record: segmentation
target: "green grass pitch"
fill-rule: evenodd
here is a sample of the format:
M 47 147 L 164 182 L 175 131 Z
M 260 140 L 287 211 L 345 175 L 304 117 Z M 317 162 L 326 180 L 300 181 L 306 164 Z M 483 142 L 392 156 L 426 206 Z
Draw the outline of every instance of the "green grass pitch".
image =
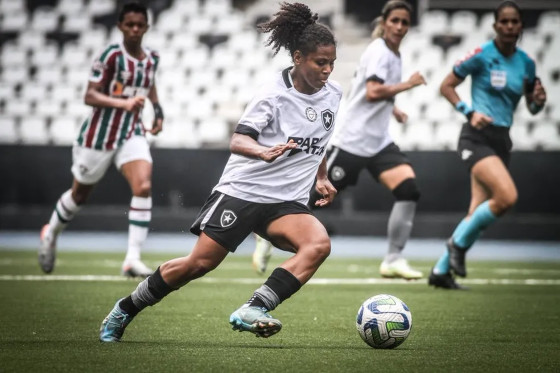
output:
M 122 254 L 60 252 L 55 273 L 45 277 L 39 269 L 34 252 L 0 251 L 0 372 L 328 372 L 560 372 L 560 262 L 469 262 L 469 276 L 464 282 L 471 291 L 449 291 L 428 287 L 426 282 L 384 281 L 378 277 L 379 260 L 360 258 L 329 258 L 310 283 L 271 314 L 283 322 L 284 327 L 279 334 L 268 339 L 255 338 L 252 334 L 231 331 L 228 321 L 230 313 L 247 300 L 264 280 L 252 271 L 249 257 L 232 255 L 215 271 L 172 294 L 159 304 L 144 311 L 129 326 L 121 343 L 103 344 L 98 341 L 98 330 L 102 320 L 117 299 L 128 294 L 135 288 L 137 281 L 120 279 L 119 273 Z M 412 332 L 407 340 L 395 350 L 373 350 L 361 340 L 355 328 L 355 316 L 364 299 L 379 293 L 393 294 L 403 300 L 410 308 L 413 318 Z M 176 255 L 144 255 L 147 264 L 154 266 Z M 427 272 L 433 262 L 413 261 L 414 265 Z M 274 257 L 271 268 L 280 263 L 283 257 Z

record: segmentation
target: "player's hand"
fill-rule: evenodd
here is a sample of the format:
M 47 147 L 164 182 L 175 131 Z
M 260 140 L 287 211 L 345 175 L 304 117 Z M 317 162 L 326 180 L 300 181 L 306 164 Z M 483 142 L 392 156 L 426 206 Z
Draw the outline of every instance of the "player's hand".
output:
M 134 97 L 126 98 L 123 109 L 130 112 L 137 112 L 141 111 L 144 106 L 145 98 L 146 97 L 140 96 L 136 96 Z
M 477 129 L 481 129 L 485 127 L 493 122 L 492 118 L 482 113 L 474 111 L 472 115 L 470 122 L 471 126 Z
M 324 197 L 319 199 L 315 202 L 315 206 L 322 207 L 329 205 L 334 199 L 337 193 L 337 191 L 329 180 L 327 178 L 323 179 L 317 179 L 315 188 L 318 193 Z
M 425 78 L 423 76 L 420 72 L 416 71 L 416 72 L 412 74 L 408 80 L 408 82 L 413 86 L 411 87 L 415 87 L 422 84 L 426 84 Z
M 543 106 L 545 104 L 547 97 L 546 92 L 540 80 L 541 79 L 535 79 L 535 84 L 532 95 L 534 103 L 539 106 Z
M 404 124 L 408 121 L 408 116 L 406 113 L 395 107 L 394 107 L 393 111 L 393 115 L 397 121 L 398 122 Z
M 154 119 L 153 124 L 152 122 L 152 127 L 149 131 L 152 135 L 156 135 L 162 131 L 163 123 L 163 119 Z
M 297 147 L 297 143 L 292 140 L 285 144 L 279 144 L 272 147 L 268 148 L 262 152 L 259 156 L 264 161 L 269 163 L 273 161 L 283 154 L 287 151 L 293 149 Z

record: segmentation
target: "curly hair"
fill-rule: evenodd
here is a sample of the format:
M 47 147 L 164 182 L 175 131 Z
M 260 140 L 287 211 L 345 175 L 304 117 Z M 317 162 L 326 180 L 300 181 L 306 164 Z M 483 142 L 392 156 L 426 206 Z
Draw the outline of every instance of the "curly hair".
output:
M 312 13 L 310 9 L 305 4 L 299 3 L 289 3 L 283 2 L 280 9 L 271 20 L 257 25 L 259 31 L 265 33 L 271 33 L 267 41 L 266 46 L 272 46 L 274 55 L 276 55 L 282 47 L 289 51 L 292 57 L 297 49 L 304 55 L 314 51 L 320 46 L 327 45 L 336 45 L 335 39 L 331 31 L 325 26 L 317 22 L 318 18 L 317 13 Z

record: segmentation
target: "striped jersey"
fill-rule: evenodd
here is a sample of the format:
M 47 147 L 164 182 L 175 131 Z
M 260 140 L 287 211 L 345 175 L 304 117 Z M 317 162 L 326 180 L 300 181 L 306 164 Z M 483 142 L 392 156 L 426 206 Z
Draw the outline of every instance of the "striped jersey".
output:
M 314 94 L 303 94 L 295 89 L 288 69 L 278 73 L 274 80 L 264 85 L 247 106 L 235 132 L 249 135 L 255 138 L 259 144 L 269 147 L 294 140 L 298 148 L 291 149 L 270 163 L 236 154 L 231 154 L 220 179 L 214 190 L 247 201 L 259 203 L 277 203 L 287 201 L 296 201 L 306 205 L 319 167 L 326 154 L 325 150 L 334 130 L 335 119 L 343 92 L 338 83 L 329 80 L 323 88 Z
M 159 61 L 159 56 L 157 52 L 144 48 L 145 58 L 141 61 L 129 55 L 122 43 L 108 45 L 93 63 L 88 81 L 103 84 L 103 92 L 112 97 L 127 98 L 137 96 L 147 96 L 154 83 L 155 74 Z M 121 109 L 106 107 L 94 107 L 92 112 L 82 124 L 77 140 L 78 145 L 99 150 L 110 150 L 115 149 L 122 145 L 124 141 L 134 135 L 144 135 L 145 131 L 141 119 L 141 112 L 129 112 Z
M 394 105 L 394 99 L 390 99 L 373 102 L 366 101 L 366 85 L 368 81 L 374 81 L 388 85 L 393 85 L 401 82 L 401 73 L 402 65 L 400 56 L 391 51 L 383 38 L 377 38 L 371 42 L 361 56 L 351 85 L 351 89 L 347 98 L 347 109 L 344 114 L 344 119 L 333 139 L 332 144 L 352 154 L 363 157 L 370 157 L 375 155 L 393 141 L 389 133 L 389 125 Z

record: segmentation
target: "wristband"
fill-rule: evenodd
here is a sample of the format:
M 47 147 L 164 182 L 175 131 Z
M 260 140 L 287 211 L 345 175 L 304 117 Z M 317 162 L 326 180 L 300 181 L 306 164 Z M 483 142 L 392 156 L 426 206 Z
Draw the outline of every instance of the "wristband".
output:
M 154 117 L 155 119 L 159 119 L 163 120 L 164 118 L 163 110 L 162 109 L 158 102 L 154 102 L 156 103 L 153 103 Z
M 464 115 L 470 120 L 474 111 L 468 104 L 463 101 L 459 101 L 455 106 L 455 109 Z

